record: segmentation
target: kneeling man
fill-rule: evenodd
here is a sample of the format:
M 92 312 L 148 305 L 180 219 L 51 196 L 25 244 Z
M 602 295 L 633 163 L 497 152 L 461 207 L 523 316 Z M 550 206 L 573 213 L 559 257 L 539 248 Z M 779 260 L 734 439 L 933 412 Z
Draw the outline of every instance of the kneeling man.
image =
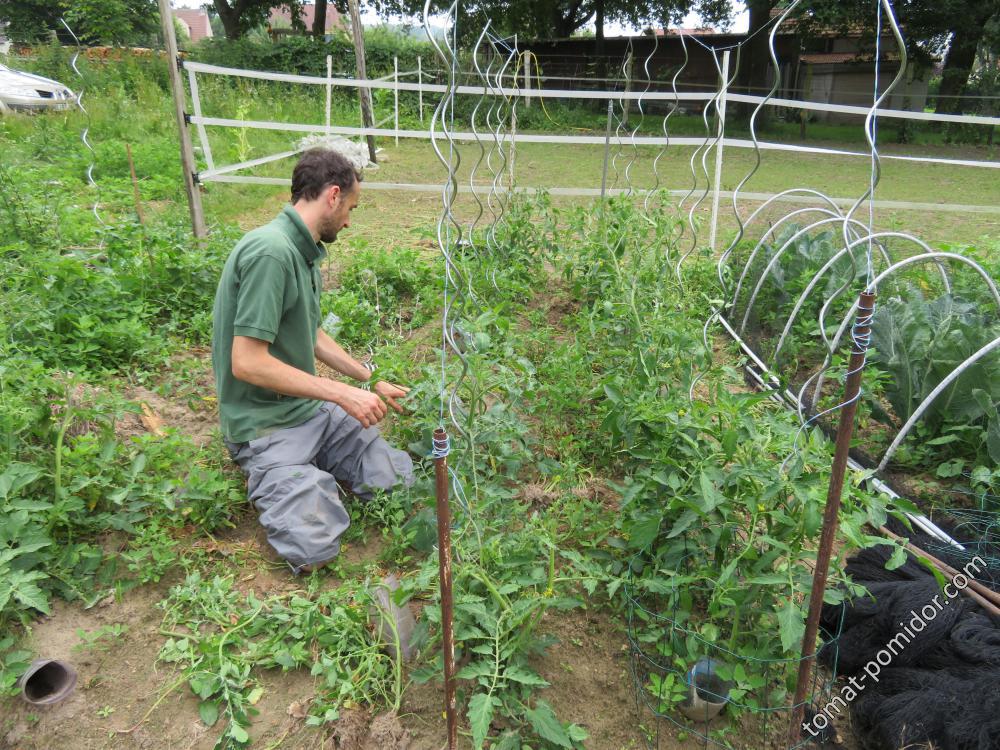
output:
M 315 149 L 305 152 L 293 171 L 291 201 L 272 222 L 247 234 L 235 247 L 224 267 L 214 303 L 212 355 L 222 430 L 228 450 L 248 478 L 249 497 L 255 504 L 271 545 L 298 573 L 330 561 L 339 551 L 339 538 L 349 526 L 349 516 L 340 499 L 338 482 L 348 485 L 354 495 L 367 500 L 375 490 L 413 483 L 413 466 L 409 455 L 388 445 L 375 426 L 385 416 L 388 405 L 402 412 L 398 401 L 409 389 L 379 381 L 369 390 L 315 375 L 315 359 L 348 377 L 366 384 L 373 377 L 370 369 L 350 356 L 320 327 L 321 261 L 326 252 L 322 243 L 334 242 L 340 230 L 349 226 L 350 212 L 358 203 L 361 176 L 344 156 L 331 150 Z

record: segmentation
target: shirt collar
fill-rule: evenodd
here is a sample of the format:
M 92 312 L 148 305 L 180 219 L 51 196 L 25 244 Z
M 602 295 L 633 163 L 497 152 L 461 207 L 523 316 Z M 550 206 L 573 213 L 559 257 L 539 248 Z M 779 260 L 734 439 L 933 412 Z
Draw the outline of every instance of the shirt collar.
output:
M 323 257 L 326 251 L 324 246 L 314 240 L 311 233 L 304 223 L 301 217 L 291 204 L 286 204 L 278 218 L 284 218 L 287 222 L 286 233 L 306 261 L 310 263 Z

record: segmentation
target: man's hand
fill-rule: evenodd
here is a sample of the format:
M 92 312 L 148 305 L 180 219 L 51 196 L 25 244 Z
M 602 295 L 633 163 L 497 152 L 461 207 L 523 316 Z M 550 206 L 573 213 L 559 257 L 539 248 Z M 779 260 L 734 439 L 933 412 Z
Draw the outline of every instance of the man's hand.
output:
M 387 413 L 386 406 L 376 393 L 363 390 L 359 388 L 350 387 L 347 392 L 339 403 L 346 412 L 357 419 L 365 428 L 376 425 Z
M 395 385 L 385 381 L 378 381 L 374 386 L 373 390 L 390 406 L 399 413 L 404 413 L 404 408 L 396 402 L 396 399 L 403 398 L 408 393 L 410 389 L 402 386 Z

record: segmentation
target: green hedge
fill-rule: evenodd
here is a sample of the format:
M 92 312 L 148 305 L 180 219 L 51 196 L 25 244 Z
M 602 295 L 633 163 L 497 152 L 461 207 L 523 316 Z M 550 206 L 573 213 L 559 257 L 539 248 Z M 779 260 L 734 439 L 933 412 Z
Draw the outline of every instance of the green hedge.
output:
M 246 39 L 231 41 L 220 38 L 210 38 L 198 43 L 190 57 L 207 63 L 240 68 L 286 72 L 308 75 L 326 75 L 326 55 L 332 55 L 334 72 L 355 72 L 355 56 L 353 43 L 347 35 L 339 34 L 328 41 L 318 40 L 309 36 L 288 36 L 274 42 L 263 42 Z M 392 72 L 394 56 L 398 57 L 401 71 L 416 69 L 418 55 L 425 67 L 438 67 L 435 53 L 429 42 L 385 29 L 374 29 L 365 32 L 367 71 L 370 77 L 378 77 Z

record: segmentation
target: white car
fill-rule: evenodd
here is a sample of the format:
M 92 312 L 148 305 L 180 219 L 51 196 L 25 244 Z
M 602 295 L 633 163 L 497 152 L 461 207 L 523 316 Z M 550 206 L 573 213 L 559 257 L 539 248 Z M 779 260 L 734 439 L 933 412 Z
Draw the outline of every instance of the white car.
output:
M 19 111 L 38 111 L 65 110 L 76 105 L 76 96 L 69 88 L 56 81 L 32 74 L 13 70 L 0 63 L 0 113 L 10 110 Z

